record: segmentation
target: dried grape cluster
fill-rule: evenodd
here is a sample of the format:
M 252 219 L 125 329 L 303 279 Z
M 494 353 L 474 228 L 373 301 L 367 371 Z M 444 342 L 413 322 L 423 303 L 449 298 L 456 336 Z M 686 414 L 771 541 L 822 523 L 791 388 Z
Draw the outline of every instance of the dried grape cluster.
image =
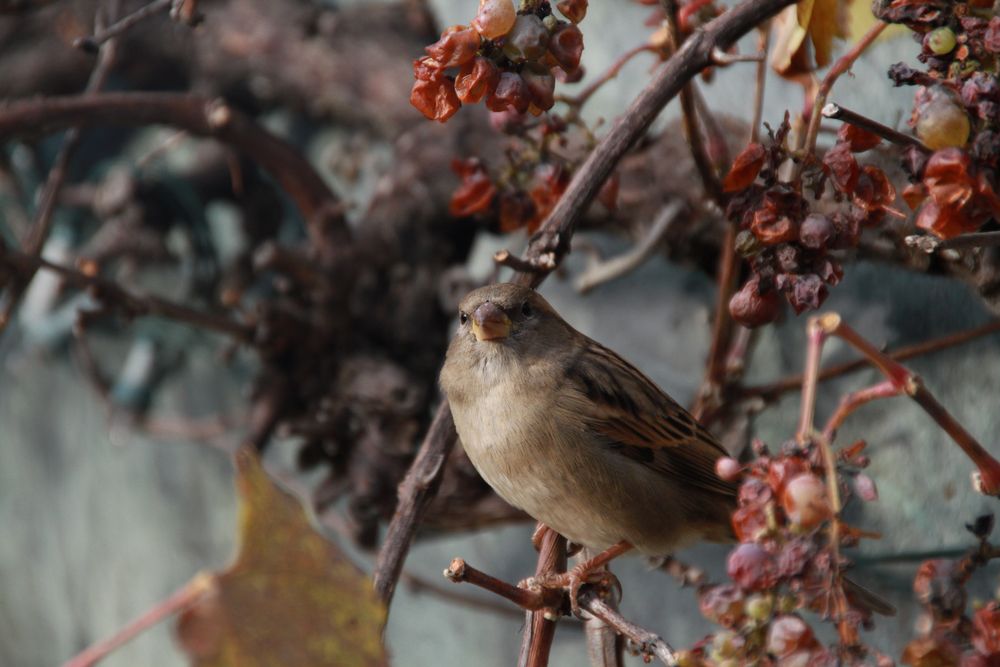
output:
M 555 80 L 577 81 L 582 75 L 580 60 L 583 49 L 583 37 L 576 24 L 584 18 L 588 5 L 587 0 L 560 0 L 555 6 L 569 21 L 557 19 L 548 1 L 523 2 L 516 11 L 511 0 L 481 0 L 477 14 L 469 26 L 457 25 L 445 30 L 438 41 L 426 47 L 426 55 L 414 61 L 414 81 L 410 102 L 429 119 L 445 122 L 464 104 L 474 104 L 482 100 L 491 111 L 512 111 L 537 115 L 553 107 Z
M 721 459 L 716 472 L 725 479 L 743 478 L 739 493 L 739 506 L 733 517 L 733 527 L 740 543 L 728 556 L 727 571 L 731 583 L 702 586 L 698 593 L 701 612 L 706 618 L 723 628 L 679 656 L 683 666 L 756 664 L 815 665 L 850 663 L 869 657 L 884 658 L 861 644 L 857 631 L 868 623 L 871 611 L 852 596 L 853 586 L 844 584 L 840 573 L 846 564 L 838 547 L 855 545 L 863 533 L 842 523 L 837 527 L 837 545 L 831 544 L 829 527 L 835 512 L 824 478 L 824 467 L 819 449 L 812 444 L 785 443 L 780 454 L 772 456 L 763 443 L 754 441 L 755 460 L 744 467 L 732 459 Z M 853 494 L 865 500 L 877 499 L 874 483 L 859 470 L 868 464 L 861 442 L 845 449 L 840 456 L 841 498 Z M 807 609 L 837 623 L 841 646 L 824 647 L 800 612 Z
M 916 597 L 923 607 L 923 616 L 918 622 L 918 636 L 909 642 L 903 651 L 902 662 L 913 667 L 935 667 L 939 665 L 959 665 L 963 667 L 991 667 L 1000 664 L 1000 603 L 995 599 L 981 605 L 970 619 L 966 614 L 968 595 L 965 587 L 974 571 L 999 554 L 987 541 L 993 527 L 992 514 L 980 517 L 967 527 L 979 541 L 978 547 L 961 559 L 936 559 L 923 562 L 914 578 L 913 589 Z
M 724 182 L 724 189 L 732 195 L 727 208 L 727 216 L 741 227 L 736 242 L 736 251 L 749 262 L 751 275 L 730 301 L 729 310 L 735 320 L 750 328 L 774 321 L 779 311 L 779 297 L 783 295 L 797 313 L 818 308 L 828 296 L 828 287 L 836 285 L 843 276 L 842 266 L 829 252 L 857 246 L 862 227 L 877 225 L 895 200 L 895 189 L 883 171 L 876 166 L 859 164 L 854 154 L 871 149 L 881 141 L 877 136 L 851 126 L 842 127 L 836 144 L 819 163 L 811 161 L 800 180 L 790 182 L 778 177 L 782 166 L 792 158 L 787 142 L 790 128 L 787 117 L 774 132 L 768 127 L 769 141 L 767 145 L 752 143 L 738 155 Z M 802 189 L 809 188 L 819 198 L 828 184 L 839 210 L 831 213 L 813 211 Z
M 492 176 L 481 160 L 474 158 L 453 161 L 452 168 L 462 181 L 450 200 L 450 213 L 457 217 L 485 214 L 487 218 L 496 221 L 497 230 L 504 233 L 525 227 L 532 234 L 552 210 L 567 187 L 579 161 L 552 150 L 552 145 L 565 146 L 569 140 L 566 134 L 572 129 L 558 114 L 547 114 L 531 125 L 523 115 L 508 112 L 492 116 L 500 130 L 514 135 L 521 141 L 507 152 L 508 166 Z M 598 195 L 598 200 L 607 210 L 615 210 L 619 180 L 615 174 L 604 185 Z
M 910 123 L 925 146 L 934 152 L 929 155 L 917 148 L 909 148 L 905 164 L 913 181 L 903 194 L 907 204 L 917 212 L 917 226 L 942 238 L 949 238 L 978 229 L 991 219 L 1000 216 L 1000 197 L 996 195 L 998 161 L 1000 157 L 1000 82 L 998 78 L 998 60 L 1000 56 L 1000 16 L 996 16 L 993 0 L 962 2 L 918 2 L 897 0 L 877 10 L 880 19 L 908 26 L 923 46 L 918 58 L 927 68 L 923 73 L 899 62 L 889 72 L 896 85 L 918 85 Z

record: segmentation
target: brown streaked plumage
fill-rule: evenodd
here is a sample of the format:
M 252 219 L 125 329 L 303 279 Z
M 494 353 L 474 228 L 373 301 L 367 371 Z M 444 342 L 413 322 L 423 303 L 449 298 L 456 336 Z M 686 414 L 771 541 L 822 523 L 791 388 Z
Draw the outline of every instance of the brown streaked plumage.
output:
M 451 344 L 441 377 L 464 449 L 482 476 L 504 499 L 573 541 L 600 551 L 624 539 L 646 555 L 662 555 L 699 539 L 731 540 L 729 516 L 735 504 L 736 487 L 715 475 L 715 461 L 727 453 L 691 415 L 625 359 L 572 328 L 536 291 L 510 284 L 498 284 L 472 291 L 460 304 L 464 320 Z

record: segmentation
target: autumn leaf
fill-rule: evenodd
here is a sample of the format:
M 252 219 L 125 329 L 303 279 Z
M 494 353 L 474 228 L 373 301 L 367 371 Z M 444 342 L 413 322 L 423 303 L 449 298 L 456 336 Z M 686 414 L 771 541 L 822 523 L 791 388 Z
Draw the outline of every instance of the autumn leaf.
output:
M 775 19 L 776 32 L 775 45 L 771 55 L 771 65 L 776 72 L 783 76 L 794 79 L 829 64 L 832 58 L 833 40 L 848 36 L 848 7 L 851 0 L 802 0 L 793 7 L 786 8 Z
M 240 545 L 236 558 L 226 570 L 210 575 L 213 583 L 195 605 L 180 615 L 177 631 L 180 642 L 196 667 L 302 667 L 319 665 L 356 666 L 389 664 L 379 638 L 386 616 L 385 608 L 375 597 L 370 581 L 335 545 L 314 531 L 299 501 L 273 484 L 253 451 L 245 448 L 237 454 L 237 486 L 241 498 Z

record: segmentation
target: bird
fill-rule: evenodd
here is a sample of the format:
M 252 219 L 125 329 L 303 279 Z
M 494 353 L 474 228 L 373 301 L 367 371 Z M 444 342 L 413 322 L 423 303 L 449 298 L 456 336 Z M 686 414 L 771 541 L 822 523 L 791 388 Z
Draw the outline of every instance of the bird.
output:
M 450 406 L 459 439 L 473 466 L 499 496 L 568 540 L 602 553 L 566 574 L 573 611 L 578 611 L 575 595 L 589 571 L 632 549 L 650 557 L 663 556 L 700 541 L 729 542 L 735 539 L 730 517 L 737 504 L 738 482 L 719 478 L 714 467 L 721 457 L 730 456 L 714 436 L 686 410 L 625 358 L 575 329 L 535 290 L 508 282 L 474 289 L 460 301 L 458 328 L 449 346 L 440 375 L 440 387 Z

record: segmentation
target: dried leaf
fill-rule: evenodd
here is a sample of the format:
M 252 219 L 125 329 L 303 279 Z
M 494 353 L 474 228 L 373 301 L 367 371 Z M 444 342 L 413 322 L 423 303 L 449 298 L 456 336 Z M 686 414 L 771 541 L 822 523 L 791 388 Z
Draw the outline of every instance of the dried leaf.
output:
M 252 450 L 244 449 L 237 454 L 237 486 L 242 501 L 240 521 L 240 548 L 235 560 L 227 569 L 214 575 L 214 589 L 180 617 L 177 630 L 180 642 L 196 667 L 255 667 L 269 665 L 300 667 L 317 665 L 360 666 L 389 664 L 379 638 L 387 611 L 374 595 L 370 580 L 351 563 L 338 547 L 315 532 L 299 502 L 273 484 Z
M 793 79 L 830 64 L 834 38 L 845 38 L 848 34 L 848 0 L 802 0 L 793 7 L 786 8 L 775 20 L 777 34 L 771 56 L 771 65 L 778 74 Z
M 723 190 L 728 193 L 742 190 L 754 182 L 762 167 L 767 153 L 760 143 L 751 143 L 736 157 L 731 168 L 723 181 Z

